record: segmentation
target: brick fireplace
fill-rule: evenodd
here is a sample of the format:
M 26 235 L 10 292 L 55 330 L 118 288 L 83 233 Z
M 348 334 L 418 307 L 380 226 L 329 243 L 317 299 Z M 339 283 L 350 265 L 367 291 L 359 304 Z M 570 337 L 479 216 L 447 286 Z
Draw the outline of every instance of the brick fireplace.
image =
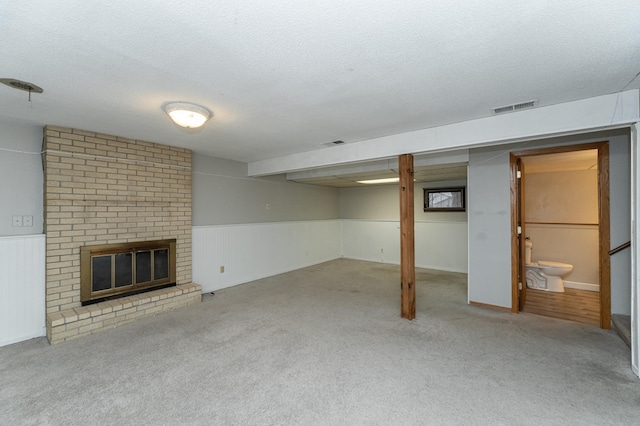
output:
M 74 129 L 48 126 L 44 130 L 43 152 L 44 180 L 44 228 L 46 236 L 46 293 L 47 337 L 52 344 L 90 334 L 99 330 L 124 324 L 139 318 L 199 302 L 201 298 L 201 287 L 191 281 L 191 150 Z M 83 306 L 81 302 L 81 248 L 85 246 L 116 244 L 175 239 L 176 266 L 175 273 L 176 286 Z

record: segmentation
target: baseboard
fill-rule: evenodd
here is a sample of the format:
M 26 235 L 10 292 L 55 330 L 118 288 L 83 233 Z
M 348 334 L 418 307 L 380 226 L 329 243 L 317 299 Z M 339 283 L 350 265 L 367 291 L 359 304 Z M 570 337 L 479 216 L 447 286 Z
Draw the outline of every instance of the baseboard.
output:
M 479 302 L 469 301 L 469 305 L 470 305 L 482 308 L 486 308 L 494 310 L 497 310 L 510 313 L 512 312 L 511 308 L 483 303 Z
M 468 272 L 469 271 L 456 268 L 447 267 L 447 266 L 434 265 L 416 264 L 417 269 L 418 268 L 429 269 L 441 271 L 457 273 L 468 274 Z
M 457 273 L 468 274 L 467 270 L 464 270 L 456 268 L 452 268 L 444 266 L 420 264 L 416 263 L 415 267 L 417 268 L 437 270 L 440 271 Z M 372 262 L 381 263 L 400 266 L 400 261 L 392 261 L 381 259 L 369 258 L 350 256 L 345 256 L 344 254 L 340 257 L 347 259 L 355 260 Z
M 631 342 L 631 330 L 630 317 L 625 315 L 612 314 L 611 319 L 612 328 L 618 333 L 621 338 L 630 349 L 632 345 Z
M 564 283 L 564 287 L 584 290 L 598 292 L 600 287 L 598 284 L 594 284 L 578 282 L 564 280 L 563 283 Z
M 11 345 L 17 343 L 28 340 L 42 337 L 46 336 L 46 331 L 45 334 L 39 335 L 35 335 L 29 334 L 17 337 L 14 337 L 0 341 L 0 347 Z
M 332 261 L 341 258 L 339 257 L 329 257 L 331 258 L 321 259 L 290 268 L 281 268 L 273 270 L 267 273 L 254 275 L 241 278 L 240 280 L 236 280 L 223 283 L 219 285 L 209 286 L 202 286 L 202 292 L 205 293 L 213 292 L 227 288 L 233 287 L 262 279 L 290 272 L 309 267 Z

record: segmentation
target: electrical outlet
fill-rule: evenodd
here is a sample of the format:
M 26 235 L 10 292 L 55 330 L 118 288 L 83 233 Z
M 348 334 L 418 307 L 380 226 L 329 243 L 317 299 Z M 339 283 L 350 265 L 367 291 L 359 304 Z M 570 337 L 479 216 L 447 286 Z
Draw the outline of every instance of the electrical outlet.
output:
M 22 227 L 23 225 L 23 217 L 21 216 L 12 216 L 12 226 L 15 227 Z
M 269 203 L 267 203 L 266 206 L 266 210 L 270 210 L 270 208 L 271 208 Z
M 22 226 L 27 227 L 32 227 L 33 225 L 33 216 L 31 215 L 26 215 L 22 216 Z
M 224 273 L 225 272 L 225 268 L 223 264 L 221 267 L 220 265 L 220 273 Z

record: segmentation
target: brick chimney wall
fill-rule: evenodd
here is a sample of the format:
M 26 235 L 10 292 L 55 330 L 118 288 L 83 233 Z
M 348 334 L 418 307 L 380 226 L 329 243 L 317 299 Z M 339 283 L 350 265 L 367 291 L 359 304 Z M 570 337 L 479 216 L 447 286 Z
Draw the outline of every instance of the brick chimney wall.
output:
M 192 238 L 191 213 L 191 154 L 190 150 L 69 128 L 47 126 L 44 130 L 43 154 L 44 172 L 44 228 L 46 235 L 46 311 L 48 315 L 80 307 L 80 247 L 85 245 L 104 244 L 176 238 L 176 284 L 191 284 L 191 242 Z

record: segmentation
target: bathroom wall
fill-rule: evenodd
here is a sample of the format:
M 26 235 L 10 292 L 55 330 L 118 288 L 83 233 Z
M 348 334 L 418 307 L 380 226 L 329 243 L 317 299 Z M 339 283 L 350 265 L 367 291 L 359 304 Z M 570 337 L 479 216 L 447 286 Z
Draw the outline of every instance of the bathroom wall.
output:
M 599 284 L 598 207 L 597 169 L 535 173 L 527 173 L 525 167 L 525 232 L 533 244 L 532 261 L 544 260 L 568 263 L 574 266 L 573 271 L 564 277 L 569 287 L 572 283 L 589 284 L 585 287 L 596 291 Z

